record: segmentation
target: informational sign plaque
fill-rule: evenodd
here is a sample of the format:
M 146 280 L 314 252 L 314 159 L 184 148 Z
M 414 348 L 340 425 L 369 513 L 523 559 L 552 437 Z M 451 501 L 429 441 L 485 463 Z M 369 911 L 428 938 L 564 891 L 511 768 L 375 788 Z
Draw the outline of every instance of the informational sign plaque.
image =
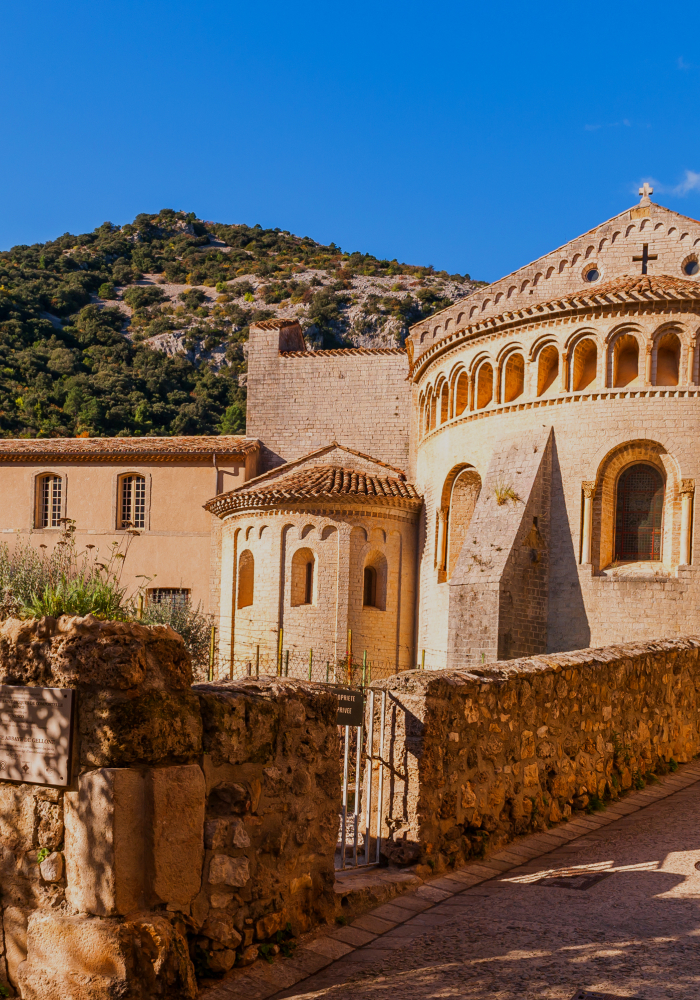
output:
M 66 786 L 70 783 L 74 696 L 73 690 L 35 687 L 0 686 L 0 780 L 18 781 L 45 785 Z
M 336 691 L 338 698 L 337 721 L 337 725 L 358 727 L 363 724 L 363 711 L 364 705 L 362 691 L 344 688 L 337 688 Z

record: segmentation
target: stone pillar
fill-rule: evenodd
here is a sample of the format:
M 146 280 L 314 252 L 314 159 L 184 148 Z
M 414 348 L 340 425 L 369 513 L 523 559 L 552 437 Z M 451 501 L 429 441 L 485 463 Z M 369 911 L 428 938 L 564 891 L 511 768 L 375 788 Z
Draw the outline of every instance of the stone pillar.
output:
M 645 371 L 645 385 L 650 386 L 652 383 L 652 361 L 653 343 L 647 343 L 646 346 Z
M 596 486 L 595 482 L 582 482 L 582 490 L 584 499 L 581 553 L 581 564 L 591 564 L 592 546 L 592 503 Z
M 437 512 L 438 524 L 438 529 L 436 553 L 436 566 L 439 571 L 445 570 L 445 556 L 446 526 L 446 513 L 444 509 L 440 508 Z
M 569 363 L 570 359 L 569 355 L 565 350 L 561 353 L 560 392 L 568 393 L 569 371 Z
M 687 372 L 687 381 L 689 385 L 694 385 L 694 373 L 695 351 L 695 345 L 692 341 L 688 347 Z
M 681 479 L 680 491 L 682 503 L 681 518 L 680 552 L 679 565 L 689 565 L 691 562 L 691 546 L 693 497 L 695 486 L 694 480 L 688 479 Z

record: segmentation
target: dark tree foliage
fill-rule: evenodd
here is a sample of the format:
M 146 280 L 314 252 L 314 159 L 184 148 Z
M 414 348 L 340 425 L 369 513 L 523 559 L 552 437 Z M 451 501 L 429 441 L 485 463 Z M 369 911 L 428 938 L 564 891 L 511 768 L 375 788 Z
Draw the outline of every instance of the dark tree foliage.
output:
M 381 260 L 363 253 L 344 254 L 333 244 L 327 246 L 277 230 L 203 222 L 194 215 L 165 209 L 155 215 L 139 214 L 132 224 L 119 227 L 107 221 L 90 233 L 64 236 L 44 244 L 16 246 L 0 255 L 0 436 L 15 437 L 202 434 L 237 433 L 245 431 L 245 392 L 238 384 L 238 374 L 246 369 L 242 349 L 250 323 L 272 316 L 266 309 L 248 309 L 242 296 L 254 290 L 248 281 L 223 296 L 214 323 L 188 327 L 184 346 L 210 349 L 227 341 L 226 362 L 216 372 L 207 360 L 196 363 L 184 354 L 170 356 L 143 343 L 144 338 L 180 328 L 158 285 L 132 285 L 146 273 L 162 275 L 166 281 L 213 287 L 250 273 L 267 279 L 266 303 L 287 299 L 310 304 L 310 318 L 330 341 L 343 329 L 344 290 L 351 275 L 435 275 L 434 270 Z M 433 301 L 421 290 L 417 299 L 385 299 L 383 307 L 413 322 L 442 306 L 444 300 Z M 190 324 L 210 317 L 201 292 L 194 289 L 181 296 Z M 315 292 L 293 274 L 311 268 L 337 273 L 337 281 Z M 125 336 L 130 322 L 119 309 L 102 307 L 124 285 L 123 300 L 132 307 L 131 339 Z

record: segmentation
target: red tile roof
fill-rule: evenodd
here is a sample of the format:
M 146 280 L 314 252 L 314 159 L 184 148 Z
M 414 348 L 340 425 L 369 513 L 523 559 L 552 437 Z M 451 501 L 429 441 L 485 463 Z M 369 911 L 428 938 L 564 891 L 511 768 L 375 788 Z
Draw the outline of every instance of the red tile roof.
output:
M 296 319 L 272 318 L 274 319 L 259 321 L 250 325 L 263 329 L 271 330 L 288 328 L 294 326 L 300 326 L 299 321 Z
M 321 503 L 346 502 L 403 507 L 410 510 L 419 510 L 423 501 L 412 484 L 406 482 L 403 476 L 394 477 L 373 475 L 359 470 L 332 465 L 321 465 L 304 468 L 255 485 L 251 484 L 214 498 L 204 507 L 220 517 L 238 510 L 256 507 L 273 507 L 291 503 L 304 505 Z
M 44 460 L 59 461 L 107 461 L 148 458 L 152 460 L 166 461 L 184 458 L 238 455 L 244 456 L 259 450 L 260 444 L 257 439 L 231 435 L 211 436 L 145 437 L 0 439 L 0 463 L 10 461 Z
M 364 355 L 406 355 L 406 348 L 371 348 L 355 347 L 353 348 L 320 350 L 314 351 L 281 351 L 280 355 L 286 358 L 295 357 L 302 357 L 307 359 L 333 357 L 338 357 Z

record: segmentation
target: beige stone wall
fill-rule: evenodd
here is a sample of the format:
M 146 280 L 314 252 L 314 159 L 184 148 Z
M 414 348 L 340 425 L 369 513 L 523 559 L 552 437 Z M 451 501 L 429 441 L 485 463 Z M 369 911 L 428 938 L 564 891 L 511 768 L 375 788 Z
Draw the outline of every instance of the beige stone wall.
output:
M 682 304 L 672 308 L 649 304 L 575 312 L 550 320 L 506 322 L 491 331 L 450 344 L 416 375 L 412 424 L 414 448 L 409 476 L 425 499 L 419 590 L 418 653 L 426 648 L 426 665 L 440 667 L 446 663 L 448 586 L 437 565 L 438 517 L 447 502 L 445 489 L 460 468 L 472 467 L 483 479 L 492 457 L 505 438 L 553 429 L 548 650 L 574 649 L 620 641 L 687 634 L 696 630 L 700 591 L 697 570 L 698 550 L 693 529 L 691 566 L 679 568 L 683 480 L 693 484 L 700 475 L 696 443 L 700 429 L 700 401 L 696 341 L 700 318 Z M 625 569 L 612 566 L 616 482 L 622 470 L 636 461 L 651 463 L 660 470 L 666 483 L 661 564 Z M 457 401 L 460 373 L 471 380 L 486 357 L 503 373 L 508 359 L 515 351 L 525 358 L 525 389 L 518 399 L 476 409 L 472 387 L 469 406 L 459 414 Z M 584 338 L 597 344 L 597 375 L 583 391 L 571 391 L 566 380 L 542 397 L 536 395 L 539 352 L 545 344 L 557 348 L 563 371 L 574 371 L 573 353 Z M 641 365 L 638 384 L 619 388 L 607 384 L 615 341 L 630 332 L 638 340 Z M 654 357 L 660 339 L 670 327 L 677 331 L 681 346 L 680 384 L 674 387 L 654 386 Z M 583 483 L 595 483 L 592 523 L 592 564 L 582 565 Z M 447 419 L 426 430 L 425 421 L 429 399 L 441 393 L 444 384 L 450 391 Z M 517 469 L 509 476 L 517 491 Z M 650 357 L 649 379 L 644 359 Z
M 216 973 L 230 968 L 238 956 L 252 962 L 257 944 L 290 925 L 295 935 L 334 913 L 333 876 L 340 801 L 336 695 L 327 687 L 283 680 L 192 687 L 191 663 L 181 639 L 171 629 L 66 617 L 6 623 L 0 629 L 0 684 L 72 687 L 78 696 L 72 784 L 66 789 L 0 781 L 0 982 L 26 1000 L 85 1000 L 118 995 L 126 1000 L 195 1000 L 194 961 Z
M 700 749 L 698 698 L 700 691 L 700 639 L 690 638 L 582 650 L 488 665 L 478 671 L 409 672 L 378 685 L 391 690 L 386 731 L 392 734 L 385 752 L 392 766 L 392 784 L 388 793 L 385 853 L 396 861 L 432 861 L 438 868 L 479 855 L 521 834 L 556 824 L 576 810 L 617 795 L 634 784 L 640 787 L 652 771 L 664 773 L 672 762 L 688 762 Z
M 48 472 L 63 477 L 63 516 L 76 521 L 76 540 L 79 552 L 87 545 L 95 545 L 103 558 L 107 557 L 113 542 L 123 540 L 124 531 L 117 530 L 118 480 L 123 474 L 134 473 L 146 478 L 146 526 L 131 544 L 122 579 L 131 591 L 143 583 L 141 576 L 153 577 L 148 587 L 189 589 L 192 602 L 209 611 L 211 590 L 218 587 L 216 557 L 212 555 L 212 517 L 202 506 L 215 494 L 242 484 L 246 481 L 246 459 L 242 456 L 239 461 L 226 459 L 216 470 L 210 461 L 175 461 L 134 463 L 95 461 L 70 462 L 65 460 L 39 466 L 31 462 L 0 462 L 0 483 L 3 500 L 0 510 L 0 541 L 30 540 L 34 546 L 45 545 L 52 549 L 60 534 L 60 529 L 36 528 L 36 479 Z M 256 471 L 248 459 L 248 477 Z
M 405 351 L 399 349 L 371 350 L 365 349 L 279 354 L 279 332 L 252 327 L 248 347 L 247 410 L 247 433 L 263 441 L 263 464 L 266 469 L 299 458 L 335 441 L 404 470 L 408 463 L 408 436 L 410 393 L 406 379 L 409 365 Z
M 357 507 L 351 508 L 242 512 L 225 520 L 223 528 L 222 586 L 220 665 L 221 675 L 228 675 L 232 655 L 234 676 L 242 676 L 259 662 L 260 673 L 277 672 L 279 629 L 283 629 L 283 668 L 289 650 L 290 675 L 308 677 L 309 650 L 313 650 L 312 677 L 325 680 L 326 663 L 330 664 L 330 678 L 334 678 L 334 666 L 346 657 L 349 629 L 352 633 L 352 651 L 355 662 L 361 662 L 364 650 L 374 666 L 374 677 L 412 666 L 415 592 L 415 518 L 407 512 Z M 313 602 L 307 605 L 293 600 L 294 559 L 298 552 L 310 553 L 314 561 Z M 253 604 L 239 607 L 238 569 L 243 550 L 252 552 L 255 568 Z M 365 565 L 377 566 L 382 607 L 363 607 L 363 575 Z M 226 624 L 233 604 L 234 635 Z

